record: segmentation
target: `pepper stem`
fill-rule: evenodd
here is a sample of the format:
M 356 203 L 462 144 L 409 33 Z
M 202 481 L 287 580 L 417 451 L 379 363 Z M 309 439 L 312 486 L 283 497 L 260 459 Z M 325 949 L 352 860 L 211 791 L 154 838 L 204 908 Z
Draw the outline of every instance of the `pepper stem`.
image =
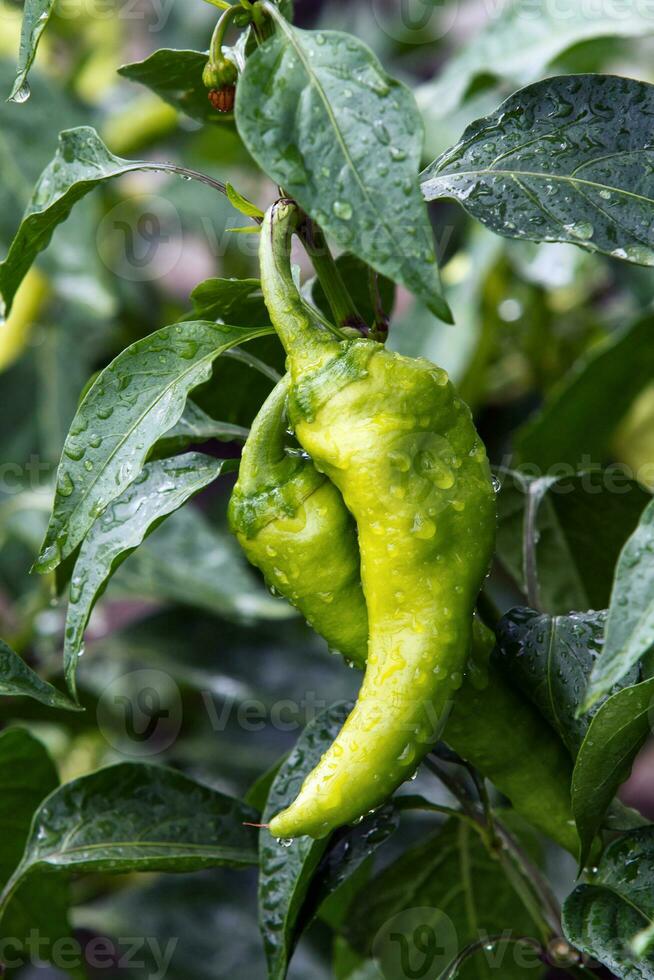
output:
M 263 295 L 273 324 L 288 355 L 292 373 L 315 370 L 339 352 L 339 342 L 320 328 L 299 293 L 291 274 L 291 242 L 300 218 L 299 208 L 293 201 L 282 199 L 271 206 L 266 213 L 262 226 L 259 254 Z
M 242 12 L 243 8 L 238 4 L 232 4 L 226 8 L 220 17 L 216 25 L 211 39 L 209 51 L 209 59 L 211 64 L 216 65 L 219 63 L 222 57 L 222 45 L 227 28 L 236 13 Z
M 298 234 L 310 258 L 328 301 L 338 327 L 350 326 L 366 333 L 366 325 L 347 289 L 321 229 L 307 215 L 298 227 Z

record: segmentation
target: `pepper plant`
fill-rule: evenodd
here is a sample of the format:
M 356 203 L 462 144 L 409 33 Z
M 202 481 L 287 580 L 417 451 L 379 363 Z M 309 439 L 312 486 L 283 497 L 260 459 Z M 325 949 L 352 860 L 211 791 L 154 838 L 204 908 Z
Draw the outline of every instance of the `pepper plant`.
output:
M 0 108 L 0 367 L 4 410 L 0 428 L 0 960 L 7 975 L 27 980 L 48 963 L 60 976 L 360 980 L 654 977 L 654 805 L 650 794 L 654 559 L 653 87 L 649 80 L 654 19 L 646 10 L 557 9 L 511 0 L 470 26 L 472 8 L 450 1 L 416 15 L 403 5 L 180 0 L 145 11 L 133 5 L 26 0 L 22 11 L 0 2 L 0 80 L 9 98 Z

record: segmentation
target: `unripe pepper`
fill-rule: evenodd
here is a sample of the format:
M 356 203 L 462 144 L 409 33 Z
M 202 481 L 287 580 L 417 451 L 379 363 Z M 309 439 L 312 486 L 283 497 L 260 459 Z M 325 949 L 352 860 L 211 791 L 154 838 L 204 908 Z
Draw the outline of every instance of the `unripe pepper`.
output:
M 289 412 L 299 442 L 340 491 L 357 525 L 361 559 L 361 576 L 369 620 L 368 662 L 359 697 L 339 736 L 307 779 L 294 803 L 271 821 L 271 834 L 286 838 L 306 834 L 318 837 L 376 807 L 410 775 L 436 739 L 456 691 L 460 688 L 470 642 L 474 603 L 491 559 L 495 528 L 495 500 L 488 462 L 466 405 L 456 395 L 444 372 L 426 360 L 403 357 L 368 339 L 340 341 L 315 325 L 297 292 L 290 270 L 290 240 L 299 214 L 293 202 L 279 202 L 268 211 L 262 227 L 260 256 L 263 293 L 272 321 L 287 351 L 291 377 Z
M 360 582 L 358 542 L 354 522 L 335 486 L 317 471 L 309 459 L 285 454 L 286 404 L 289 382 L 288 376 L 278 384 L 260 410 L 243 452 L 239 475 L 228 509 L 230 524 L 250 561 L 262 571 L 268 583 L 295 605 L 318 633 L 358 668 L 365 668 L 367 654 L 368 614 Z M 471 651 L 462 685 L 455 699 L 441 738 L 509 798 L 515 810 L 538 829 L 576 856 L 579 844 L 570 806 L 571 763 L 563 744 L 537 712 L 514 689 L 490 661 L 495 636 L 475 618 Z
M 367 621 L 360 577 L 358 548 L 354 523 L 335 486 L 303 455 L 290 455 L 286 450 L 286 402 L 290 380 L 288 376 L 279 382 L 262 407 L 253 425 L 242 454 L 238 479 L 227 510 L 230 524 L 250 562 L 262 570 L 268 584 L 296 606 L 310 625 L 324 637 L 338 636 L 338 650 L 361 667 L 366 663 Z

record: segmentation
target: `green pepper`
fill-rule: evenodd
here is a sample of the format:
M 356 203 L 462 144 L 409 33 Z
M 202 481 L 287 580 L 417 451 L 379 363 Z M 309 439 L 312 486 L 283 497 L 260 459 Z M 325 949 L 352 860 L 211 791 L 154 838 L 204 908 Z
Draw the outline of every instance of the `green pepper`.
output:
M 426 360 L 406 358 L 369 339 L 339 340 L 318 325 L 298 294 L 290 270 L 290 243 L 299 212 L 292 202 L 280 201 L 268 211 L 262 227 L 260 254 L 263 293 L 272 321 L 287 352 L 291 376 L 289 415 L 299 442 L 338 489 L 357 526 L 361 561 L 361 578 L 368 612 L 369 636 L 367 667 L 357 702 L 338 737 L 305 782 L 294 804 L 271 820 L 271 833 L 279 837 L 322 836 L 380 804 L 417 766 L 438 735 L 456 691 L 460 688 L 470 643 L 474 602 L 490 563 L 495 533 L 495 499 L 486 453 L 474 427 L 468 407 L 456 395 L 445 372 Z
M 362 667 L 366 662 L 367 621 L 360 577 L 358 549 L 354 524 L 335 487 L 304 455 L 289 454 L 285 448 L 287 423 L 285 409 L 290 379 L 286 377 L 279 382 L 260 410 L 243 451 L 238 479 L 227 510 L 230 524 L 250 562 L 262 570 L 269 586 L 282 594 L 299 609 L 308 623 L 324 637 L 338 636 L 338 651 Z
M 268 584 L 298 607 L 309 624 L 358 668 L 365 668 L 369 618 L 360 582 L 358 543 L 354 523 L 334 485 L 317 472 L 310 459 L 285 452 L 286 404 L 289 382 L 288 376 L 278 384 L 260 410 L 243 452 L 239 475 L 228 509 L 230 524 L 250 561 L 262 571 Z M 570 806 L 571 767 L 569 757 L 557 736 L 529 703 L 525 702 L 489 661 L 495 636 L 475 618 L 472 647 L 462 685 L 455 699 L 441 738 L 509 798 L 516 812 L 560 845 L 577 855 L 578 841 Z

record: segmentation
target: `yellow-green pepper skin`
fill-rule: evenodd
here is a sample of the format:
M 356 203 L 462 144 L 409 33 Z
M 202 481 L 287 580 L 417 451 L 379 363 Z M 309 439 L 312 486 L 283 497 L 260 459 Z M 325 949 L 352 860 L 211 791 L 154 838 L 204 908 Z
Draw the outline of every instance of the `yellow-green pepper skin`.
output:
M 488 462 L 466 405 L 456 395 L 444 372 L 426 360 L 405 358 L 368 339 L 341 342 L 317 327 L 298 295 L 290 271 L 290 240 L 298 213 L 291 202 L 278 202 L 267 213 L 262 230 L 260 255 L 263 292 L 272 321 L 286 349 L 291 376 L 288 412 L 299 442 L 338 489 L 357 524 L 363 589 L 368 610 L 369 632 L 367 667 L 357 703 L 336 740 L 307 779 L 294 803 L 270 822 L 271 834 L 286 838 L 307 834 L 317 838 L 375 808 L 411 774 L 437 737 L 456 692 L 460 687 L 470 642 L 474 602 L 490 563 L 495 533 L 495 500 Z
M 279 382 L 258 413 L 243 451 L 238 478 L 228 507 L 228 519 L 249 561 L 262 571 L 268 584 L 297 607 L 309 624 L 325 638 L 338 637 L 338 651 L 362 668 L 365 664 L 367 637 L 367 621 L 360 577 L 359 556 L 354 523 L 334 485 L 317 471 L 309 459 L 286 451 L 285 436 L 287 427 L 286 402 L 290 380 L 287 376 Z
M 261 408 L 243 452 L 239 476 L 228 510 L 230 524 L 249 560 L 262 571 L 268 584 L 293 603 L 333 649 L 341 651 L 356 667 L 365 668 L 367 654 L 368 614 L 361 585 L 358 543 L 353 520 L 334 484 L 316 471 L 310 459 L 285 452 L 286 402 L 290 378 L 281 380 Z M 563 744 L 530 704 L 519 695 L 490 662 L 495 636 L 475 618 L 471 651 L 462 685 L 456 696 L 441 738 L 509 798 L 514 808 L 535 827 L 575 855 L 579 847 L 570 805 L 571 764 Z

